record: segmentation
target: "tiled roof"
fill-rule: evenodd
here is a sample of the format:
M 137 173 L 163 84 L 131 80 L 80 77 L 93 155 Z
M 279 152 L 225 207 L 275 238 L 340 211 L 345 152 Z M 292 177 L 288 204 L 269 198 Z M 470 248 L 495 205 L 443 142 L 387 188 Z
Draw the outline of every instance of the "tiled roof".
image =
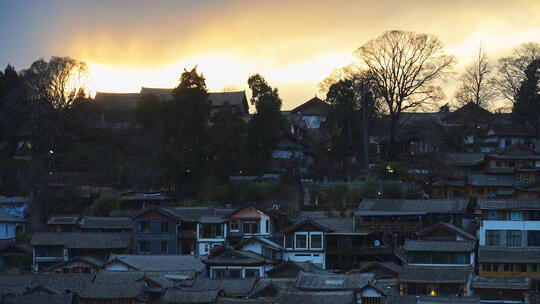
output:
M 444 252 L 472 252 L 476 247 L 476 241 L 468 240 L 459 240 L 461 241 L 454 240 L 450 241 L 434 240 L 414 240 L 408 239 L 405 241 L 404 248 L 405 251 L 421 251 Z
M 306 272 L 300 272 L 297 278 L 296 285 L 296 289 L 315 291 L 323 291 L 354 290 L 359 289 L 365 286 L 374 279 L 374 274 L 370 273 L 340 274 L 318 274 Z
M 515 177 L 512 175 L 503 175 L 481 174 L 469 174 L 467 184 L 478 186 L 501 186 L 512 187 L 515 183 Z
M 131 241 L 131 233 L 101 233 L 79 232 L 36 232 L 32 237 L 30 243 L 33 246 L 53 245 L 64 246 L 67 248 L 90 249 L 118 249 L 129 248 Z
M 248 296 L 253 289 L 258 279 L 257 278 L 235 279 L 220 280 L 205 278 L 207 277 L 197 277 L 196 279 L 190 282 L 184 282 L 180 283 L 180 286 L 194 290 L 210 290 L 219 289 L 223 290 L 224 294 L 228 296 Z
M 57 224 L 72 225 L 77 224 L 80 218 L 79 216 L 52 216 L 48 218 L 47 224 L 51 225 L 52 224 L 59 225 Z
M 162 303 L 186 303 L 195 304 L 199 303 L 203 304 L 210 303 L 214 303 L 220 294 L 220 289 L 212 289 L 198 290 L 179 288 L 169 288 L 164 292 L 162 299 Z
M 481 153 L 447 153 L 444 159 L 444 163 L 447 165 L 473 166 L 476 165 L 481 164 L 484 160 L 485 154 Z
M 403 267 L 398 276 L 398 282 L 419 283 L 466 283 L 472 270 L 471 266 L 410 266 L 408 265 Z
M 133 229 L 133 224 L 128 217 L 101 217 L 85 216 L 81 221 L 79 225 L 84 229 Z
M 529 290 L 532 285 L 532 280 L 528 277 L 494 277 L 474 276 L 471 282 L 471 287 L 479 289 L 508 289 L 525 290 Z
M 127 264 L 140 271 L 194 271 L 201 272 L 205 267 L 201 261 L 199 256 L 193 255 L 111 255 L 107 264 L 108 264 L 114 261 L 118 261 Z
M 488 247 L 480 246 L 478 252 L 478 262 L 508 263 L 523 263 L 540 262 L 540 249 L 526 248 L 500 248 Z
M 447 229 L 454 232 L 459 235 L 466 239 L 471 240 L 477 240 L 476 236 L 473 235 L 466 231 L 462 228 L 449 223 L 440 222 L 428 227 L 421 231 L 417 233 L 417 236 L 421 238 L 424 236 L 437 229 Z
M 19 222 L 24 220 L 22 220 L 17 218 L 12 215 L 8 212 L 2 209 L 0 209 L 0 222 Z
M 343 291 L 290 291 L 286 292 L 279 297 L 279 304 L 310 304 L 314 303 L 321 304 L 351 304 L 355 303 L 355 292 L 351 290 L 347 290 Z
M 414 200 L 400 199 L 364 199 L 360 204 L 355 214 L 360 216 L 371 215 L 388 215 L 411 214 L 445 213 L 463 213 L 467 207 L 468 199 L 418 199 Z
M 35 304 L 73 304 L 73 294 L 43 294 L 37 293 L 35 294 L 26 294 L 16 295 L 13 304 L 28 304 L 30 303 Z
M 494 199 L 478 198 L 477 203 L 477 209 L 484 210 L 506 210 L 510 209 L 525 210 L 540 210 L 540 199 L 527 200 L 519 199 Z
M 124 299 L 135 298 L 139 296 L 144 294 L 144 286 L 143 282 L 123 282 L 119 281 L 114 283 L 108 282 L 109 283 L 94 282 L 87 284 L 84 288 L 78 295 L 80 298 L 89 299 Z

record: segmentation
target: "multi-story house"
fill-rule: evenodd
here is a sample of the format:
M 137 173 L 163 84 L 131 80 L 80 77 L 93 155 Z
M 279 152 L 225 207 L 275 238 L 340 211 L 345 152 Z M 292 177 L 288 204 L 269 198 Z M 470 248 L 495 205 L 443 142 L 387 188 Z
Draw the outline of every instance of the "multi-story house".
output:
M 105 262 L 111 254 L 129 253 L 131 249 L 131 241 L 132 235 L 128 233 L 95 233 L 73 232 L 35 232 L 29 244 L 33 247 L 33 270 L 37 272 L 55 264 L 67 261 L 75 257 L 90 257 Z
M 394 247 L 401 247 L 407 237 L 409 237 L 432 225 L 439 223 L 450 223 L 458 227 L 467 228 L 471 222 L 472 213 L 469 199 L 419 199 L 415 200 L 397 199 L 364 199 L 359 205 L 358 209 L 354 214 L 354 231 L 361 230 L 383 232 L 384 243 L 391 244 L 393 243 Z
M 178 237 L 178 227 L 180 223 L 178 215 L 171 212 L 168 209 L 156 207 L 149 207 L 141 210 L 133 215 L 131 218 L 133 225 L 133 246 L 135 254 L 178 254 L 178 247 L 177 243 Z
M 300 221 L 282 231 L 284 252 L 283 257 L 284 261 L 304 262 L 309 261 L 324 269 L 326 264 L 325 241 L 325 232 L 334 231 L 330 228 L 321 224 L 315 219 L 308 218 Z
M 207 258 L 202 259 L 202 263 L 206 264 L 207 270 L 211 279 L 241 279 L 255 277 L 266 277 L 266 271 L 272 270 L 271 269 L 282 260 L 270 257 L 248 250 L 235 250 L 226 246 L 221 246 L 216 248 L 215 248 Z
M 481 277 L 500 277 L 499 281 L 509 280 L 508 286 L 511 286 L 511 279 L 526 277 L 531 277 L 533 290 L 537 290 L 540 277 L 540 200 L 523 200 L 509 199 L 505 200 L 489 199 L 479 199 L 477 208 L 480 222 L 480 226 L 478 230 L 479 241 L 478 260 L 478 272 Z M 507 289 L 504 293 L 504 297 L 520 302 L 526 300 L 526 295 L 519 290 Z M 484 297 L 490 297 L 489 293 L 485 293 Z
M 226 217 L 228 226 L 228 241 L 233 244 L 239 243 L 245 238 L 256 236 L 266 238 L 273 237 L 275 231 L 274 222 L 274 215 L 259 207 L 253 204 L 248 204 L 233 211 Z
M 427 228 L 416 234 L 415 239 L 406 239 L 403 250 L 406 252 L 408 264 L 401 269 L 399 276 L 400 288 L 402 295 L 463 296 L 471 295 L 470 287 L 475 261 L 476 238 L 461 228 L 447 223 L 441 222 Z

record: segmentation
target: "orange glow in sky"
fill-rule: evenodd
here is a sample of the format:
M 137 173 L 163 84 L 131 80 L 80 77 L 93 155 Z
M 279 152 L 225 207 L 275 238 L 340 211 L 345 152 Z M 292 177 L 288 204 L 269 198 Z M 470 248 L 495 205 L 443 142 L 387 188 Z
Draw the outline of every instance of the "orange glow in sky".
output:
M 198 65 L 198 71 L 204 73 L 209 91 L 222 91 L 225 87 L 247 91 L 247 78 L 254 73 L 261 73 L 272 86 L 277 87 L 284 102 L 283 109 L 291 109 L 316 95 L 323 96 L 324 92 L 319 92 L 318 83 L 330 74 L 333 69 L 345 66 L 353 61 L 353 51 L 367 41 L 387 30 L 399 29 L 434 34 L 440 38 L 448 54 L 456 55 L 458 62 L 456 69 L 457 73 L 469 63 L 480 42 L 493 58 L 508 54 L 513 48 L 524 42 L 540 42 L 540 2 L 533 0 L 507 1 L 475 1 L 465 0 L 443 1 L 420 0 L 414 1 L 383 0 L 377 1 L 320 1 L 316 0 L 232 1 L 144 1 L 140 0 L 111 2 L 100 0 L 85 3 L 59 0 L 45 2 L 15 2 L 11 4 L 0 4 L 0 41 L 5 42 L 0 53 L 0 64 L 14 63 L 17 69 L 27 68 L 35 59 L 54 55 L 69 56 L 88 62 L 90 76 L 91 91 L 121 92 L 138 92 L 141 87 L 175 87 L 183 70 Z M 443 87 L 450 103 L 457 81 L 450 79 Z

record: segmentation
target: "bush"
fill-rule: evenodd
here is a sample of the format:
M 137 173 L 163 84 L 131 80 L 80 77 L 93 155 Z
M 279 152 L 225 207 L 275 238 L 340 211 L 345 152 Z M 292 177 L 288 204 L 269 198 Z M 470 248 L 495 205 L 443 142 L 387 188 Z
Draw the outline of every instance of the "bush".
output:
M 380 182 L 378 177 L 374 175 L 371 175 L 366 178 L 364 183 L 362 186 L 362 197 L 367 198 L 373 199 L 378 197 L 378 193 L 380 188 Z
M 312 205 L 314 205 L 316 202 L 321 203 L 322 195 L 321 186 L 318 184 L 312 184 L 309 188 L 309 195 L 310 201 L 308 202 Z
M 113 212 L 119 209 L 121 203 L 119 199 L 115 197 L 108 195 L 104 195 L 95 200 L 92 204 L 90 212 L 90 215 L 95 216 L 109 216 Z
M 359 187 L 354 186 L 350 186 L 345 196 L 345 203 L 348 205 L 356 205 L 360 203 L 362 199 L 362 189 Z
M 383 184 L 383 197 L 389 199 L 397 199 L 402 198 L 402 187 L 400 183 L 395 181 L 388 181 Z
M 344 200 L 345 195 L 348 190 L 348 185 L 345 183 L 335 183 L 337 184 L 332 184 L 327 187 L 324 192 L 324 203 L 325 205 L 336 206 L 341 206 Z

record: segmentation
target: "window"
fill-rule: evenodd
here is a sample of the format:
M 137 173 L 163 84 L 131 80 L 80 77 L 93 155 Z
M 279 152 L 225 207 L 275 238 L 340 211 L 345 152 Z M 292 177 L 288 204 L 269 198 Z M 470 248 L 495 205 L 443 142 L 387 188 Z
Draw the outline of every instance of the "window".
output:
M 517 269 L 518 269 L 519 272 L 527 272 L 527 264 L 519 264 Z
M 166 241 L 162 241 L 161 244 L 161 253 L 163 254 L 167 254 L 168 252 L 168 242 Z
M 148 241 L 140 241 L 139 244 L 140 252 L 145 253 L 149 253 L 150 251 L 150 242 Z
M 226 279 L 226 270 L 224 269 L 212 269 L 212 275 L 214 279 Z
M 531 231 L 527 231 L 527 234 L 528 246 L 540 246 L 540 231 L 536 231 L 530 230 Z
M 236 232 L 240 231 L 239 230 L 239 224 L 238 220 L 231 220 L 230 225 L 230 230 Z
M 529 271 L 532 272 L 537 272 L 538 270 L 538 264 L 530 264 L 529 267 Z
M 219 238 L 223 237 L 223 233 L 222 224 L 202 224 L 201 226 L 201 230 L 202 230 L 200 234 L 203 238 Z
M 270 226 L 269 228 L 270 224 L 270 220 L 266 220 L 265 223 L 265 227 L 267 235 L 268 234 L 270 233 Z
M 448 264 L 449 260 L 448 257 L 449 259 L 448 253 L 444 252 L 432 252 L 431 255 L 433 264 Z
M 322 233 L 310 233 L 310 249 L 321 249 L 323 248 L 322 239 Z
M 259 222 L 257 221 L 244 221 L 242 225 L 242 233 L 247 234 L 258 234 L 260 233 L 259 226 Z
M 515 167 L 515 161 L 509 161 L 508 164 L 508 166 L 512 168 Z
M 209 251 L 209 249 L 210 247 L 208 243 L 204 243 L 203 246 L 203 251 L 204 253 L 208 253 Z
M 169 226 L 168 221 L 161 221 L 161 226 L 160 224 L 161 228 L 161 233 L 168 233 L 169 231 Z
M 502 269 L 502 265 L 498 263 L 492 263 L 492 271 L 495 272 L 500 272 L 502 271 L 501 267 Z
M 259 277 L 260 275 L 260 270 L 258 269 L 245 269 L 245 277 L 248 278 L 255 277 Z
M 512 272 L 513 270 L 513 264 L 509 263 L 504 263 L 504 272 Z
M 482 263 L 482 271 L 487 272 L 491 272 L 491 264 L 489 263 Z
M 234 279 L 238 279 L 242 278 L 242 269 L 229 269 L 229 278 Z
M 307 249 L 307 233 L 295 233 L 295 249 Z
M 531 220 L 535 221 L 536 220 L 540 220 L 540 211 L 538 210 L 530 210 L 532 211 L 528 211 L 528 219 Z
M 507 246 L 521 246 L 521 231 L 519 230 L 508 230 L 507 232 L 506 230 L 507 238 Z
M 520 211 L 511 211 L 511 220 L 514 221 L 521 221 L 523 220 L 522 216 L 522 212 Z
M 151 230 L 151 222 L 149 221 L 140 221 L 139 227 L 139 231 L 142 232 L 150 232 Z
M 486 245 L 489 246 L 500 246 L 500 231 L 498 230 L 486 230 Z
M 288 234 L 284 236 L 285 238 L 285 248 L 289 248 L 292 249 L 294 245 L 293 242 L 294 244 L 293 234 Z
M 495 167 L 501 167 L 502 163 L 501 165 L 501 161 L 496 161 L 495 165 L 497 166 Z
M 453 264 L 469 264 L 470 261 L 470 257 L 469 253 L 456 253 L 454 256 Z
M 409 255 L 409 262 L 413 264 L 422 264 L 426 263 L 426 254 L 423 252 L 411 252 Z

